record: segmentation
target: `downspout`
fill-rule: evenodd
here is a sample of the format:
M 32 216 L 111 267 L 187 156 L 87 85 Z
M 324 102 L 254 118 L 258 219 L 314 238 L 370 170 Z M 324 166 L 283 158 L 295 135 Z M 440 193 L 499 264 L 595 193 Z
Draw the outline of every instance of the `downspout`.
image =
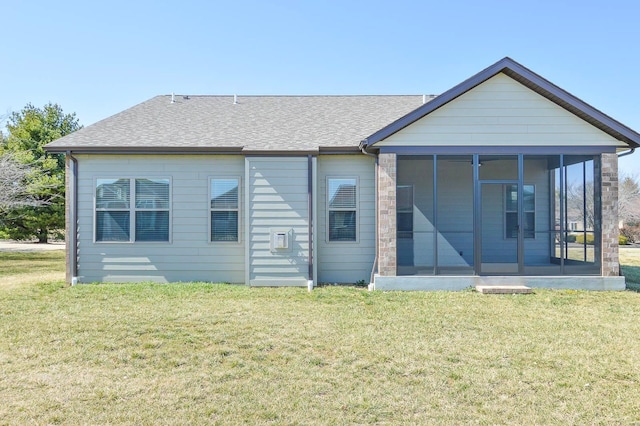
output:
M 71 176 L 69 180 L 70 188 L 66 188 L 69 192 L 69 202 L 70 206 L 69 211 L 70 216 L 69 221 L 70 228 L 69 233 L 69 247 L 70 253 L 68 253 L 70 266 L 71 278 L 71 285 L 75 286 L 78 281 L 77 248 L 78 246 L 77 237 L 77 224 L 78 202 L 77 191 L 78 193 L 78 160 L 73 156 L 71 151 L 69 149 L 66 153 L 72 164 L 70 168 Z
M 314 223 L 313 208 L 313 164 L 312 155 L 308 155 L 308 218 L 309 216 L 308 225 L 308 240 L 309 248 L 308 277 L 308 291 L 311 292 L 314 286 L 314 257 L 313 242 L 315 237 L 313 234 Z
M 377 270 L 378 260 L 378 229 L 379 219 L 378 196 L 378 163 L 379 159 L 377 155 L 366 151 L 367 141 L 365 138 L 360 144 L 361 153 L 375 158 L 374 177 L 374 204 L 375 212 L 374 235 L 375 253 L 374 260 L 370 277 L 370 282 L 368 288 L 369 290 L 373 290 L 374 277 Z
M 629 151 L 618 154 L 618 158 L 633 154 L 634 153 L 636 148 L 631 148 Z

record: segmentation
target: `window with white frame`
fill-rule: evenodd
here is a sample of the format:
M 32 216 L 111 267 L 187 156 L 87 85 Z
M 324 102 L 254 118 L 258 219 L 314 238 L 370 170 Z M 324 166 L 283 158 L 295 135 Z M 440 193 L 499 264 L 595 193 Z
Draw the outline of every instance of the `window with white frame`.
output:
M 357 178 L 351 177 L 327 178 L 328 231 L 328 240 L 332 242 L 344 241 L 349 242 L 355 242 L 357 239 Z
M 170 178 L 126 178 L 114 179 L 100 178 L 96 180 L 95 195 L 95 242 L 169 242 L 170 204 Z
M 213 242 L 235 242 L 239 241 L 239 179 L 231 177 L 210 178 L 210 240 Z
M 401 239 L 413 239 L 413 218 L 414 196 L 414 185 L 398 185 L 396 190 L 397 194 L 396 215 L 397 213 L 397 236 Z
M 518 185 L 505 185 L 505 234 L 507 239 L 517 238 L 518 234 Z M 535 238 L 535 185 L 523 185 L 524 229 L 524 238 Z

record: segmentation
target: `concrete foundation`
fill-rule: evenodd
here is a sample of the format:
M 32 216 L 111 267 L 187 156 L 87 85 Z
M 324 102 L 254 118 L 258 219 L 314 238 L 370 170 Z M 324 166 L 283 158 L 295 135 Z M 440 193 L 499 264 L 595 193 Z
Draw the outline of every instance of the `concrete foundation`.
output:
M 505 276 L 385 276 L 375 275 L 374 282 L 370 286 L 370 290 L 439 291 L 456 291 L 478 286 L 524 286 L 536 288 L 565 289 L 611 291 L 620 291 L 625 290 L 625 278 L 620 276 Z

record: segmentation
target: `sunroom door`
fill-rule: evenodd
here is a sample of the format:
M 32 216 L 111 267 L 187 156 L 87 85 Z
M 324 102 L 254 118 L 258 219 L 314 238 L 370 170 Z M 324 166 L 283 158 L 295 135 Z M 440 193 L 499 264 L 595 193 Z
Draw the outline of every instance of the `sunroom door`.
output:
M 480 258 L 479 273 L 485 275 L 517 274 L 520 272 L 519 261 L 520 239 L 522 235 L 519 222 L 520 218 L 518 196 L 519 185 L 512 181 L 494 182 L 480 182 L 480 231 L 479 254 Z

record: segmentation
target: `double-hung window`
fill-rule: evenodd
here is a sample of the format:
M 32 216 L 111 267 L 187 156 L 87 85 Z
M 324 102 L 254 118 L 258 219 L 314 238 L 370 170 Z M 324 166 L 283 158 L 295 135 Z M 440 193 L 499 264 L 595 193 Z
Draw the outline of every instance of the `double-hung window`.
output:
M 95 242 L 168 242 L 170 238 L 170 179 L 164 178 L 132 178 L 110 179 L 100 178 L 96 180 L 95 195 Z
M 518 220 L 517 185 L 505 185 L 505 229 L 506 239 L 517 238 L 518 232 Z M 523 185 L 524 225 L 524 238 L 535 238 L 535 185 Z
M 397 234 L 400 239 L 413 239 L 413 227 L 414 185 L 397 185 L 397 203 L 396 207 L 397 211 Z
M 329 177 L 327 181 L 328 228 L 328 240 L 331 242 L 353 242 L 357 241 L 357 204 L 358 200 L 357 187 L 357 178 L 353 177 Z
M 225 177 L 223 178 L 210 178 L 210 240 L 213 242 L 239 242 L 239 178 Z

